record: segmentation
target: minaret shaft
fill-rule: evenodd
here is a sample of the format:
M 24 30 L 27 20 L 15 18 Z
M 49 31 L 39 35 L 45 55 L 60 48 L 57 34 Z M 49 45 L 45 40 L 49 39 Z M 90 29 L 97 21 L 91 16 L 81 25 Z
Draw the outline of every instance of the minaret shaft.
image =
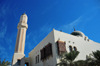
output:
M 17 39 L 16 42 L 15 53 L 23 53 L 24 55 L 24 50 L 25 40 L 26 32 L 26 28 L 20 28 L 22 29 L 18 29 Z

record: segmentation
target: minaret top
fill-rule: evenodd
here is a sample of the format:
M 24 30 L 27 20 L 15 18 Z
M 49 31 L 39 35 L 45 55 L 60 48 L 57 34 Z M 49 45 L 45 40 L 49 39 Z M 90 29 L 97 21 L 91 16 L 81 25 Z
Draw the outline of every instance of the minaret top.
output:
M 26 13 L 21 14 L 24 15 L 26 15 Z
M 26 14 L 24 13 L 23 13 L 20 18 L 20 22 L 19 22 L 17 27 L 18 29 L 22 27 L 25 27 L 27 30 L 28 27 L 27 22 L 28 18 Z
M 27 23 L 27 19 L 28 19 L 27 15 L 24 13 L 23 13 L 20 18 L 20 22 L 25 23 Z

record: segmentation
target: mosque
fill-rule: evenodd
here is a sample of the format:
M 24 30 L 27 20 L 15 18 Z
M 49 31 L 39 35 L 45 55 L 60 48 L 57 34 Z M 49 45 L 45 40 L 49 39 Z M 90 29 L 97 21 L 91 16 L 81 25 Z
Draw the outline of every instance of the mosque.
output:
M 28 27 L 27 23 L 27 19 L 28 19 L 27 15 L 25 13 L 21 15 L 20 20 L 17 27 L 18 30 L 16 42 L 15 50 L 12 60 L 12 66 L 56 66 L 56 64 L 60 62 L 60 54 L 64 53 L 65 52 L 69 52 L 73 50 L 76 51 L 78 50 L 80 52 L 78 56 L 77 56 L 75 60 L 84 60 L 86 59 L 86 55 L 90 55 L 88 54 L 92 53 L 92 51 L 100 50 L 100 43 L 95 42 L 89 39 L 85 34 L 80 31 L 75 31 L 70 34 L 65 33 L 61 31 L 58 31 L 54 29 L 36 46 L 29 54 L 29 56 L 30 57 L 26 58 L 24 52 L 25 43 L 26 31 Z

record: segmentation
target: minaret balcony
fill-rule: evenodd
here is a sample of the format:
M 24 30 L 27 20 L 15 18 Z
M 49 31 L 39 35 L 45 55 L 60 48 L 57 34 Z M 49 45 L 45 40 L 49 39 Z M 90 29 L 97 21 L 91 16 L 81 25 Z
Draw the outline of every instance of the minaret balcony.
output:
M 27 30 L 28 26 L 26 23 L 18 23 L 18 24 L 17 28 L 20 29 L 18 28 L 25 27 Z

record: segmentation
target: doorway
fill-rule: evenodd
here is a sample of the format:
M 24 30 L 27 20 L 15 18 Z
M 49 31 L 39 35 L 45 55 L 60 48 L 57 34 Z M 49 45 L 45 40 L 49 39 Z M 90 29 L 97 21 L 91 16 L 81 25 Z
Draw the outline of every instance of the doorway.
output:
M 29 63 L 25 63 L 25 66 L 29 66 Z

